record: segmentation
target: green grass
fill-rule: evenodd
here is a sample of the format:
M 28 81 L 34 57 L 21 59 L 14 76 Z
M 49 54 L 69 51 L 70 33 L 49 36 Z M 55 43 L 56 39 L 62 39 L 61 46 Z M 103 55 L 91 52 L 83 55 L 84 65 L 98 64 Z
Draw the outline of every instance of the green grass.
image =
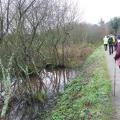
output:
M 111 84 L 108 77 L 107 68 L 106 66 L 104 53 L 102 47 L 100 47 L 94 51 L 92 55 L 88 57 L 88 58 L 85 62 L 82 68 L 82 73 L 74 80 L 68 85 L 66 87 L 64 92 L 60 94 L 57 100 L 57 102 L 51 113 L 49 113 L 47 118 L 45 119 L 48 120 L 110 120 L 110 115 L 112 111 L 111 98 Z

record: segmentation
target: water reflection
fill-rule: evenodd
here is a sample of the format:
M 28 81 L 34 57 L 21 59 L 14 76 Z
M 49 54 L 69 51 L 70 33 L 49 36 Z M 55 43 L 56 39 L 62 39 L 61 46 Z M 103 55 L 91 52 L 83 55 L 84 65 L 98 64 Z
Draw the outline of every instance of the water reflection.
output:
M 54 105 L 54 100 L 57 93 L 63 91 L 65 86 L 65 85 L 69 83 L 69 81 L 76 77 L 79 73 L 79 71 L 77 70 L 63 69 L 51 71 L 48 71 L 44 69 L 40 74 L 42 82 L 44 83 L 46 91 L 48 98 L 46 102 L 42 103 L 32 101 L 28 103 L 29 102 L 21 101 L 16 101 L 12 106 L 8 116 L 8 120 L 38 120 L 36 119 L 40 120 L 44 119 L 41 114 L 42 114 L 42 112 L 49 110 L 52 105 Z M 32 91 L 34 91 L 34 92 L 39 89 L 40 83 L 39 83 L 40 81 L 35 77 L 31 79 L 31 83 L 30 83 L 32 87 Z M 39 116 L 37 115 L 39 112 Z
M 47 91 L 48 95 L 59 92 L 63 90 L 64 90 L 64 86 L 67 84 L 68 84 L 69 81 L 75 77 L 78 73 L 78 71 L 76 70 L 62 69 L 60 70 L 50 71 L 44 70 L 44 72 L 42 72 L 42 79 L 47 89 Z

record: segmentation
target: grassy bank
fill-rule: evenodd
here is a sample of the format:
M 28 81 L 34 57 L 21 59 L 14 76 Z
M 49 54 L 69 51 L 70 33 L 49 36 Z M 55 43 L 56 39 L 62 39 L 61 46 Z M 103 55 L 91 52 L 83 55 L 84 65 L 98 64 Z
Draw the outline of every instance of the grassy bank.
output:
M 74 80 L 68 85 L 66 87 L 64 92 L 59 95 L 57 102 L 55 106 L 51 112 L 46 119 L 47 120 L 110 120 L 110 114 L 112 109 L 111 106 L 111 87 L 110 82 L 108 78 L 107 68 L 106 66 L 104 54 L 103 49 L 101 46 L 100 48 L 96 49 L 91 56 L 89 56 L 87 60 L 85 62 L 82 68 L 82 73 Z

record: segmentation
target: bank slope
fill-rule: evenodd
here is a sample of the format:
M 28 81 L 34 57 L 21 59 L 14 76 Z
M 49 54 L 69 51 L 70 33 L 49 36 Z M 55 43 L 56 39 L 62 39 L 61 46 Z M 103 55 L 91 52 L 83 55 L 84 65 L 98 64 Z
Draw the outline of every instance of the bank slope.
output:
M 55 106 L 51 112 L 46 119 L 47 120 L 110 120 L 110 114 L 112 109 L 111 106 L 111 84 L 109 80 L 108 75 L 107 67 L 105 62 L 105 58 L 104 54 L 103 47 L 100 47 L 94 51 L 88 58 L 81 69 L 82 73 L 68 85 L 66 87 L 64 92 L 60 94 L 60 95 L 57 100 L 57 102 Z

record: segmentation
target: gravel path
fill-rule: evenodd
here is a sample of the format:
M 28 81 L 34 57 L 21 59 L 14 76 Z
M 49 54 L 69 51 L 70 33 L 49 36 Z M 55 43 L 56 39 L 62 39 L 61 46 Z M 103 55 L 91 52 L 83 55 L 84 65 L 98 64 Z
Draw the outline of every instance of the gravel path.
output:
M 106 59 L 108 64 L 109 76 L 112 82 L 111 81 L 112 85 L 112 95 L 113 93 L 112 98 L 113 103 L 114 111 L 112 118 L 112 120 L 120 120 L 120 70 L 117 65 L 116 63 L 115 65 L 114 57 L 113 59 L 115 52 L 113 55 L 109 55 L 108 52 L 109 51 L 105 52 L 106 56 Z M 116 81 L 115 84 L 116 88 L 115 86 L 115 97 L 114 94 L 114 79 Z

